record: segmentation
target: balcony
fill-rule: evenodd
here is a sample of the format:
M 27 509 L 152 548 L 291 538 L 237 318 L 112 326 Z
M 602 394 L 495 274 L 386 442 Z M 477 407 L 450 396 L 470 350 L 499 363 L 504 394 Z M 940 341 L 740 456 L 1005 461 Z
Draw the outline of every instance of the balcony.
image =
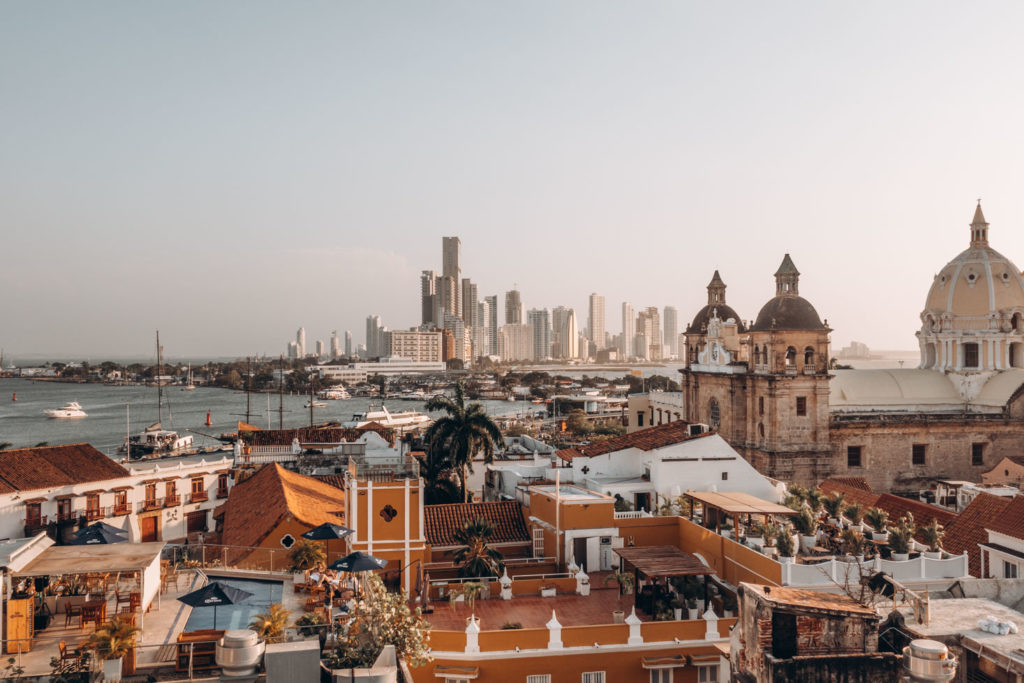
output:
M 103 507 L 94 507 L 85 509 L 85 514 L 87 521 L 93 521 L 100 520 L 106 517 L 106 509 Z
M 165 507 L 173 507 L 177 506 L 181 504 L 181 496 L 177 494 L 167 496 L 164 500 L 165 502 Z
M 200 492 L 192 492 L 189 499 L 189 503 L 196 503 L 205 502 L 209 500 L 209 493 L 206 491 L 202 491 Z
M 33 536 L 40 531 L 44 530 L 48 522 L 48 516 L 27 516 L 25 520 L 25 536 Z
M 228 498 L 229 492 L 230 491 L 226 488 L 222 489 L 218 489 L 216 496 L 217 499 L 224 499 Z
M 161 498 L 148 498 L 138 504 L 138 508 L 139 512 L 149 511 L 161 509 L 164 505 L 164 500 Z
M 112 516 L 120 516 L 127 515 L 131 513 L 131 506 L 127 503 L 111 505 L 111 512 Z
M 65 512 L 58 512 L 57 517 L 58 523 L 64 523 L 73 521 L 77 520 L 80 513 L 77 514 L 71 511 Z

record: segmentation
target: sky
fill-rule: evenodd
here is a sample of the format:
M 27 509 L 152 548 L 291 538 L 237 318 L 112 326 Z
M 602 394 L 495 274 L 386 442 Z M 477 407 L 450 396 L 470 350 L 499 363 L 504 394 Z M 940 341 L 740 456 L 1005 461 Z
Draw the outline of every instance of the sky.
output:
M 1024 4 L 1011 2 L 718 3 L 566 1 L 468 2 L 77 2 L 5 2 L 0 37 L 0 344 L 7 353 L 98 359 L 149 353 L 158 328 L 168 356 L 227 356 L 282 352 L 301 325 L 311 341 L 348 329 L 361 344 L 368 313 L 395 330 L 419 324 L 419 273 L 441 267 L 441 236 L 461 236 L 463 275 L 500 300 L 517 283 L 526 307 L 573 306 L 584 324 L 589 293 L 606 296 L 608 331 L 621 331 L 620 305 L 677 307 L 686 321 L 706 302 L 706 284 L 719 268 L 733 308 L 749 320 L 774 293 L 773 273 L 788 251 L 802 273 L 800 291 L 832 326 L 835 349 L 855 339 L 877 349 L 915 349 L 920 310 L 935 273 L 969 244 L 968 224 L 981 197 L 994 249 L 1024 264 Z

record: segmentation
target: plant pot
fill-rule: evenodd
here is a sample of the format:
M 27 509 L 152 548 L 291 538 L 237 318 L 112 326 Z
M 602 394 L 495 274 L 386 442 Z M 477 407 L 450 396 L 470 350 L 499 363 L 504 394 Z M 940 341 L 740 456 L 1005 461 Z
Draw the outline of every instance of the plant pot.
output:
M 761 548 L 761 552 L 766 556 L 770 558 L 774 557 L 777 552 L 776 546 L 765 546 Z
M 793 563 L 794 559 L 792 556 L 780 556 L 779 561 L 784 564 L 788 564 Z
M 805 536 L 801 535 L 800 538 L 800 546 L 804 552 L 809 552 L 816 544 L 816 535 Z
M 682 608 L 673 608 L 674 610 L 674 619 L 678 621 L 682 619 Z
M 624 611 L 620 609 L 621 610 L 614 610 L 612 614 L 613 616 L 613 624 L 620 624 L 624 623 L 625 615 Z
M 889 537 L 889 532 L 879 532 L 873 531 L 871 534 L 872 540 L 877 541 L 887 542 Z
M 927 550 L 923 552 L 923 553 L 926 558 L 935 559 L 942 559 L 942 551 L 933 551 Z
M 688 608 L 688 616 L 689 620 L 695 620 L 699 619 L 700 615 L 700 611 L 698 607 Z
M 895 561 L 905 561 L 909 560 L 909 553 L 892 553 L 892 559 Z
M 103 660 L 103 680 L 106 682 L 115 683 L 121 681 L 122 677 L 122 658 L 115 659 Z

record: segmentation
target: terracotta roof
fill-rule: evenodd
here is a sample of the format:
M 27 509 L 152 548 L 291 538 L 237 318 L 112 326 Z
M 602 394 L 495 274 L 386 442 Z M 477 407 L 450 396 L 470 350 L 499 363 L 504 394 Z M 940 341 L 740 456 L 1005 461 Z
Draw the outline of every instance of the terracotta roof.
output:
M 840 493 L 844 494 L 846 506 L 855 502 L 861 504 L 865 510 L 876 505 L 879 495 L 872 492 L 864 479 L 853 477 L 837 477 L 824 480 L 818 488 L 827 494 Z
M 592 457 L 634 448 L 644 451 L 648 451 L 708 435 L 710 432 L 692 437 L 689 432 L 689 423 L 682 421 L 670 423 L 640 430 L 627 434 L 600 441 L 584 446 L 559 450 L 555 454 L 563 460 L 570 461 L 574 458 L 583 457 Z
M 296 439 L 302 444 L 337 444 L 357 441 L 365 432 L 374 431 L 384 436 L 384 428 L 375 422 L 358 428 L 328 427 L 306 427 L 293 429 L 273 430 L 263 430 L 247 432 L 246 441 L 252 445 L 265 446 L 275 445 L 280 446 L 289 446 Z
M 892 523 L 896 522 L 908 512 L 912 513 L 917 526 L 922 527 L 931 523 L 933 519 L 937 519 L 940 524 L 945 526 L 952 522 L 957 517 L 956 513 L 918 501 L 886 493 L 879 496 L 875 506 L 886 511 Z
M 346 489 L 345 482 L 345 475 L 314 475 L 316 479 L 324 483 L 344 491 Z
M 481 516 L 495 528 L 489 544 L 530 542 L 531 538 L 520 503 L 513 501 L 502 501 L 432 505 L 424 506 L 425 535 L 428 543 L 438 547 L 459 545 L 454 536 L 455 531 L 462 528 L 468 521 Z
M 129 471 L 89 444 L 74 444 L 9 450 L 0 452 L 0 492 L 27 491 L 122 478 L 130 475 Z
M 1009 460 L 1015 464 L 1022 466 L 1024 466 L 1024 456 L 1016 455 L 1011 455 L 1004 458 Z
M 979 543 L 988 542 L 987 528 L 991 528 L 992 524 L 999 519 L 1011 501 L 1010 499 L 982 492 L 949 524 L 945 531 L 942 545 L 948 552 L 958 554 L 967 551 L 969 562 L 969 574 L 979 578 L 981 569 Z
M 342 513 L 345 506 L 345 497 L 343 492 L 314 478 L 288 471 L 274 463 L 263 467 L 252 476 L 233 487 L 224 508 L 224 519 L 222 542 L 227 545 L 255 547 L 288 515 L 298 522 L 311 528 L 326 522 L 344 524 Z
M 992 531 L 1008 535 L 1018 539 L 1024 539 L 1024 495 L 1017 495 L 1010 502 L 1003 511 L 1003 513 L 987 528 Z

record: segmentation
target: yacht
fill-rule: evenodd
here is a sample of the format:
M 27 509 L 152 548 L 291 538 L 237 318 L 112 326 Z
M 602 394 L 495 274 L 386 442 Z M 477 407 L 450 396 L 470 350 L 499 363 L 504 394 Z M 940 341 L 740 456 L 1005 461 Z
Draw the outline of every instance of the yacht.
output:
M 390 412 L 382 403 L 379 408 L 375 410 L 372 404 L 366 413 L 354 413 L 352 419 L 356 427 L 361 427 L 369 423 L 377 423 L 386 428 L 396 429 L 402 431 L 414 430 L 429 425 L 432 421 L 430 417 L 415 411 Z
M 163 429 L 161 422 L 149 426 L 139 435 L 130 437 L 120 449 L 120 452 L 128 452 L 132 458 L 137 459 L 146 456 L 166 456 L 179 454 L 193 446 L 194 438 L 191 434 L 183 436 L 176 431 Z
M 73 401 L 68 403 L 60 409 L 49 409 L 44 411 L 45 415 L 50 418 L 60 419 L 75 418 L 82 418 L 87 417 L 87 413 L 82 408 L 78 402 Z
M 318 408 L 322 408 L 327 406 L 327 403 L 323 401 L 317 401 L 307 401 L 304 405 L 305 408 L 311 408 L 309 407 Z
M 194 383 L 190 363 L 188 367 L 187 377 L 187 381 L 186 385 L 181 389 L 184 391 L 196 391 L 196 386 Z
M 325 389 L 319 392 L 317 398 L 324 400 L 347 400 L 351 398 L 351 396 L 347 390 L 342 386 L 338 386 Z

